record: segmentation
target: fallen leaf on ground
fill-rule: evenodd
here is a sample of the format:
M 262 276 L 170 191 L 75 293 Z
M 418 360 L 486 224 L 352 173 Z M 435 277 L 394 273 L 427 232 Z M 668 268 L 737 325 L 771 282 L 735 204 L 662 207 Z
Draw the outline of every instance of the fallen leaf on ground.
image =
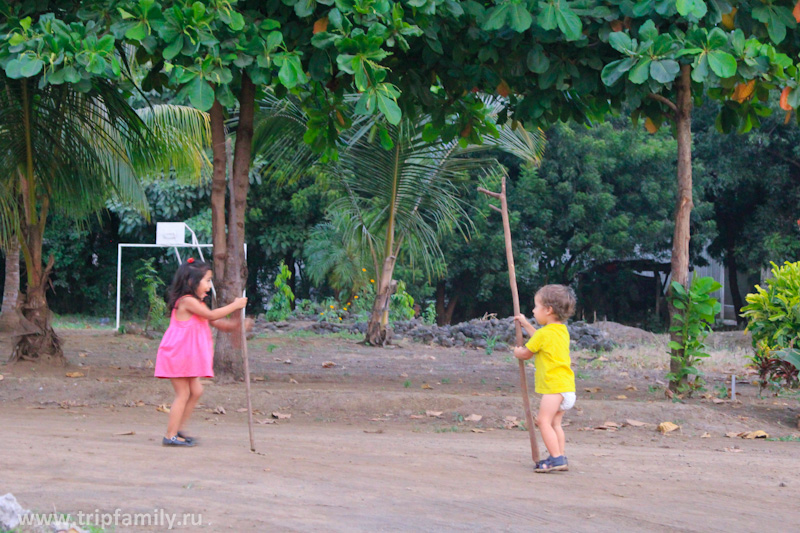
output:
M 485 430 L 477 428 L 473 428 L 472 427 L 471 432 L 478 433 L 485 433 Z
M 472 414 L 464 418 L 465 421 L 476 422 L 477 422 L 483 419 L 482 415 L 474 414 Z
M 380 429 L 372 431 L 368 430 L 364 430 L 364 433 L 373 434 L 380 434 L 384 433 L 384 431 L 383 429 Z
M 699 438 L 709 438 L 712 436 L 707 432 L 706 432 Z
M 719 404 L 726 403 L 729 401 L 727 400 L 726 400 L 718 398 L 713 398 L 712 401 L 715 404 Z
M 326 361 L 322 363 L 322 367 L 325 368 L 331 368 L 336 366 L 336 363 L 335 363 L 331 361 Z
M 389 419 L 385 418 L 370 418 L 369 421 L 386 421 Z
M 253 377 L 252 381 L 257 382 L 261 382 L 265 381 L 265 378 L 261 376 L 257 376 Z
M 609 453 L 594 453 L 592 454 L 596 457 L 607 457 L 613 455 Z
M 0 380 L 1 382 L 4 378 L 4 377 L 1 373 L 0 375 Z
M 633 386 L 634 385 L 630 385 L 626 387 L 626 390 L 631 391 L 636 391 L 638 390 L 637 387 Z
M 226 411 L 223 406 L 217 406 L 213 411 L 212 410 L 213 414 L 218 414 L 225 415 L 226 413 Z
M 725 447 L 723 450 L 726 452 L 738 453 L 744 451 L 740 448 L 736 447 L 728 448 L 730 447 Z
M 123 432 L 113 434 L 116 436 L 128 436 L 135 435 L 135 431 L 126 431 L 128 432 Z
M 278 412 L 272 412 L 272 417 L 280 420 L 285 419 L 289 419 L 291 418 L 291 414 L 287 414 Z
M 602 389 L 599 387 L 594 387 L 590 388 L 584 388 L 585 392 L 592 393 L 597 393 L 601 391 Z
M 154 368 L 154 364 L 152 360 L 151 359 L 147 359 L 145 364 L 147 368 Z
M 644 422 L 643 422 L 636 420 L 630 419 L 626 419 L 626 424 L 627 424 L 634 427 L 642 427 L 648 425 Z
M 290 378 L 289 382 L 293 384 L 298 384 L 298 380 L 297 382 L 294 378 Z
M 612 421 L 605 421 L 602 426 L 608 428 L 619 428 L 620 426 L 621 425 L 617 423 Z
M 285 364 L 292 364 L 292 361 L 289 359 L 287 359 L 282 362 Z
M 739 433 L 735 432 L 727 432 L 725 435 L 726 437 L 731 438 L 735 438 L 739 437 Z
M 681 427 L 671 422 L 663 422 L 658 425 L 657 430 L 663 434 L 666 434 L 675 431 Z
M 410 415 L 410 418 L 413 419 L 422 419 L 426 417 L 422 415 L 421 415 Z
M 248 409 L 246 408 L 238 408 L 236 411 L 236 412 L 243 413 L 248 411 Z
M 87 357 L 88 354 L 85 352 L 81 352 L 77 355 L 81 358 L 83 358 Z
M 257 423 L 262 425 L 267 424 L 274 424 L 277 422 L 273 419 L 257 419 Z
M 85 374 L 84 374 L 80 372 L 68 372 L 67 374 L 66 372 L 66 377 L 72 378 L 76 378 L 85 377 Z
M 607 357 L 603 356 L 599 357 L 596 360 L 600 362 L 606 362 L 610 360 Z
M 170 408 L 165 404 L 161 404 L 155 409 L 160 412 L 168 413 L 170 412 Z
M 404 372 L 405 373 L 401 373 L 400 376 L 401 377 L 408 377 L 408 374 Z
M 423 389 L 431 389 L 434 388 L 427 384 L 422 384 L 421 387 Z
M 617 398 L 615 399 L 622 400 L 627 399 L 627 396 L 623 395 L 619 395 L 615 397 Z
M 436 411 L 426 410 L 425 414 L 429 417 L 442 417 L 440 416 L 444 413 L 441 411 Z
M 765 438 L 765 439 L 770 437 L 765 431 L 761 430 L 755 430 L 757 431 L 744 432 L 739 434 L 742 438 L 747 439 Z

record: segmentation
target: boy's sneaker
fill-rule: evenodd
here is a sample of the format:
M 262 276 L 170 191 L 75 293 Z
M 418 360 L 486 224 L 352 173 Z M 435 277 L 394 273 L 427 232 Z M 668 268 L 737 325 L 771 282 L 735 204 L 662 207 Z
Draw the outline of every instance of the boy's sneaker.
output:
M 535 468 L 535 472 L 540 473 L 547 473 L 555 471 L 568 471 L 568 464 L 565 456 L 559 456 L 557 457 L 549 457 L 536 464 Z

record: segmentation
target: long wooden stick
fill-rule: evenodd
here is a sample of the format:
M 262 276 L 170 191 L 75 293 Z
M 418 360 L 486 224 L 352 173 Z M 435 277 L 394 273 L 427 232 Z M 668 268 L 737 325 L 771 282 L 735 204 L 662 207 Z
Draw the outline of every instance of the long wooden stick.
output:
M 246 323 L 245 308 L 242 308 L 241 319 L 241 333 L 242 351 L 244 367 L 246 394 L 247 400 L 248 422 L 250 445 L 251 452 L 255 452 L 253 425 L 252 406 L 251 398 L 250 381 L 249 363 L 246 334 Z
M 505 175 L 501 183 L 501 193 L 492 192 L 480 187 L 478 191 L 500 200 L 501 206 L 500 211 L 502 218 L 505 241 L 505 245 L 514 313 L 515 315 L 520 314 L 520 306 L 512 247 L 511 235 L 507 204 Z M 520 384 L 531 448 L 531 453 L 534 463 L 539 462 L 539 451 L 531 411 L 524 360 L 518 360 L 519 364 Z M 522 346 L 522 334 L 520 322 L 515 321 L 516 337 L 516 346 Z M 494 209 L 499 210 L 494 206 L 490 206 Z

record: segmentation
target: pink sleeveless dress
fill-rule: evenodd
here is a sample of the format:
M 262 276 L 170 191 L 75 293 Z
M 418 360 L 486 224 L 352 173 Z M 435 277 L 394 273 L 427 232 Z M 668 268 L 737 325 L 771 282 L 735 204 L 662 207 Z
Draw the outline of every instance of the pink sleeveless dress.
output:
M 173 307 L 171 315 L 170 324 L 163 337 L 157 353 L 157 360 L 155 366 L 155 377 L 162 378 L 195 377 L 214 377 L 213 368 L 213 341 L 209 322 L 195 315 L 187 320 L 176 320 L 176 311 Z

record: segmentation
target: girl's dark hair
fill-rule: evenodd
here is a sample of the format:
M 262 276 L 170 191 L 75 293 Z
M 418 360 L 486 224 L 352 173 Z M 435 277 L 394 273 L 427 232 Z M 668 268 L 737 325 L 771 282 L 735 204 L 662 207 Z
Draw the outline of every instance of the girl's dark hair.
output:
M 167 306 L 170 313 L 179 299 L 186 295 L 191 295 L 196 297 L 196 293 L 199 283 L 205 275 L 211 268 L 209 264 L 201 261 L 194 260 L 183 262 L 179 267 L 168 290 Z

